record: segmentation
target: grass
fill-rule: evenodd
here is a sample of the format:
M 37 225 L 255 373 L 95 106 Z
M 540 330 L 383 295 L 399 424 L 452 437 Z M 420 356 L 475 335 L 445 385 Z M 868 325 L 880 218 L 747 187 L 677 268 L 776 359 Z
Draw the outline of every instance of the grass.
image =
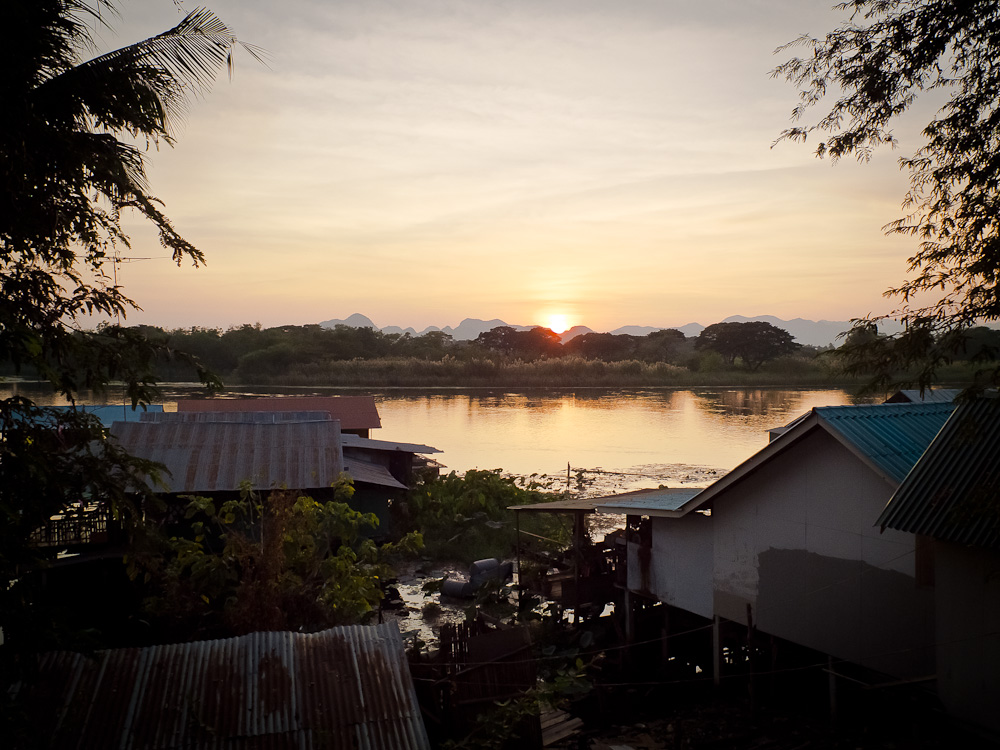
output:
M 327 361 L 297 365 L 284 374 L 266 377 L 238 371 L 226 379 L 230 384 L 257 385 L 391 388 L 396 387 L 499 387 L 503 388 L 650 387 L 733 386 L 740 387 L 789 386 L 812 387 L 834 385 L 851 386 L 861 384 L 863 379 L 844 376 L 821 359 L 787 358 L 769 363 L 754 373 L 741 368 L 721 366 L 700 367 L 697 371 L 663 362 L 649 363 L 634 360 L 607 362 L 571 357 L 563 357 L 530 362 L 483 359 L 458 360 L 454 358 L 432 361 L 413 358 Z

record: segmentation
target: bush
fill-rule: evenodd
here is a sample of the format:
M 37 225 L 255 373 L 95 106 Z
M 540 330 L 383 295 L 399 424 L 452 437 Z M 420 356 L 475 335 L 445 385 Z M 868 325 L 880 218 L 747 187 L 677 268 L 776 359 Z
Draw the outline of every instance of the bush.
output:
M 455 473 L 425 481 L 411 491 L 407 505 L 408 523 L 422 532 L 426 553 L 433 558 L 467 564 L 483 558 L 510 558 L 515 553 L 518 543 L 514 512 L 507 510 L 509 506 L 532 504 L 560 499 L 562 495 L 544 491 L 541 486 L 532 482 L 505 476 L 498 470 L 471 470 L 460 476 Z M 522 549 L 555 549 L 566 546 L 570 540 L 570 532 L 558 517 L 551 514 L 525 513 L 520 520 L 522 529 L 552 541 L 524 535 L 521 541 Z

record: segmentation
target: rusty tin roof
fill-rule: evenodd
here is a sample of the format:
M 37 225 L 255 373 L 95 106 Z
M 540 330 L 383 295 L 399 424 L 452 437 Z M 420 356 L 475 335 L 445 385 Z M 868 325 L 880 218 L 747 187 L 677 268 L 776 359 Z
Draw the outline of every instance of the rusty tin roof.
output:
M 110 431 L 130 454 L 163 463 L 170 473 L 164 477 L 168 493 L 228 491 L 239 489 L 242 482 L 249 480 L 254 489 L 285 487 L 296 491 L 330 487 L 344 469 L 338 421 L 331 421 L 260 423 L 221 422 L 116 422 Z
M 284 632 L 255 633 L 231 639 L 102 651 L 92 657 L 70 652 L 53 652 L 41 656 L 39 676 L 26 691 L 30 713 L 37 713 L 39 731 L 51 731 L 50 748 L 145 750 L 223 748 L 227 750 L 349 748 L 420 750 L 430 749 L 398 628 L 391 622 L 376 626 L 346 626 L 311 634 Z

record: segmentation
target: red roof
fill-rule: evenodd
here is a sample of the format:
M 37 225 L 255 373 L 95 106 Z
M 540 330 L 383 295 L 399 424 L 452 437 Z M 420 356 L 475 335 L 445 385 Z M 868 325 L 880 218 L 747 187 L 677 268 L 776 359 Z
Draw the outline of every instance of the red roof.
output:
M 264 411 L 296 412 L 311 411 L 320 411 L 329 413 L 333 419 L 340 420 L 342 430 L 372 429 L 381 427 L 380 417 L 373 396 L 343 396 L 333 397 L 311 396 L 277 396 L 264 398 L 240 398 L 184 399 L 178 401 L 177 408 L 179 412 L 241 411 L 245 412 Z

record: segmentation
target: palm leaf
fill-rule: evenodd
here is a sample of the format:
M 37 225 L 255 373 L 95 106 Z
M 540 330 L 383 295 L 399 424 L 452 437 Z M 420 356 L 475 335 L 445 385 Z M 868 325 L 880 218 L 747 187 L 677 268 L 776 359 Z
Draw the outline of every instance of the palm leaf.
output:
M 222 21 L 209 10 L 201 8 L 193 11 L 172 29 L 140 42 L 103 54 L 52 77 L 33 92 L 40 103 L 59 103 L 73 109 L 60 113 L 62 117 L 77 120 L 84 117 L 98 127 L 154 137 L 169 137 L 171 116 L 183 112 L 184 96 L 189 93 L 200 95 L 207 91 L 221 66 L 225 64 L 231 74 L 233 48 L 238 45 L 259 61 L 263 61 L 264 54 L 259 48 L 239 41 Z

